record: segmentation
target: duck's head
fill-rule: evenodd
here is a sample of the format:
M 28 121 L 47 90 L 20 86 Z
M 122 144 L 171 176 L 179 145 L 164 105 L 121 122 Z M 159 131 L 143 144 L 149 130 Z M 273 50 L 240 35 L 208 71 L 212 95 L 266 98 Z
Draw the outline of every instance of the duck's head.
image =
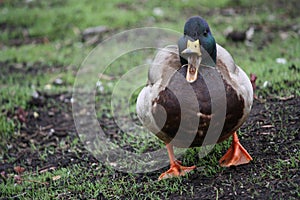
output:
M 202 17 L 196 16 L 188 19 L 184 27 L 184 35 L 179 39 L 178 43 L 180 59 L 182 65 L 188 64 L 188 68 L 186 80 L 190 82 L 194 82 L 197 78 L 198 70 L 202 59 L 202 54 L 201 49 L 205 50 L 216 64 L 216 43 L 214 38 L 207 23 Z

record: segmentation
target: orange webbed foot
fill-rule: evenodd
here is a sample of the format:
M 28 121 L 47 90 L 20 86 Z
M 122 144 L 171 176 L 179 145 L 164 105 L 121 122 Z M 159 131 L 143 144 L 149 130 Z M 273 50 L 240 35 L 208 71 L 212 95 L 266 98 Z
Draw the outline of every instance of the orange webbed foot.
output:
M 233 135 L 233 139 L 232 144 L 231 146 L 223 157 L 219 160 L 219 164 L 223 167 L 227 167 L 240 165 L 249 163 L 252 159 L 253 160 L 252 158 L 246 150 L 240 143 L 237 136 L 236 131 Z
M 183 176 L 187 174 L 189 172 L 195 169 L 197 167 L 195 166 L 188 167 L 182 166 L 180 161 L 177 160 L 172 163 L 169 170 L 163 173 L 159 176 L 159 180 L 175 177 Z

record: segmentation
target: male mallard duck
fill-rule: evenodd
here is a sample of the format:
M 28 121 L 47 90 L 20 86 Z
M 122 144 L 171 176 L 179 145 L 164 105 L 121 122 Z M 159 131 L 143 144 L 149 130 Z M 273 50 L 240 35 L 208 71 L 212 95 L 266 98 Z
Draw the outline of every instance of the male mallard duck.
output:
M 196 16 L 187 20 L 184 27 L 184 35 L 178 40 L 178 46 L 168 46 L 158 52 L 148 72 L 148 83 L 142 90 L 139 95 L 137 101 L 137 114 L 142 124 L 146 127 L 158 137 L 165 142 L 170 161 L 170 169 L 166 172 L 160 175 L 159 179 L 183 175 L 187 172 L 193 170 L 196 166 L 188 167 L 182 166 L 180 161 L 176 160 L 174 155 L 173 146 L 184 147 L 194 147 L 224 141 L 232 135 L 233 138 L 231 147 L 219 161 L 220 165 L 227 167 L 234 165 L 246 164 L 252 160 L 251 156 L 247 152 L 240 143 L 236 132 L 249 115 L 253 101 L 253 91 L 250 80 L 242 69 L 234 63 L 232 56 L 222 47 L 216 43 L 214 38 L 207 23 L 203 18 Z M 220 126 L 220 134 L 208 133 L 209 126 Z M 224 110 L 223 120 L 212 120 L 214 115 L 218 115 L 218 110 Z M 212 112 L 212 108 L 213 100 L 215 103 L 215 113 Z M 205 66 L 205 62 L 210 63 L 211 67 Z M 218 84 L 218 76 L 223 85 Z M 207 134 L 211 139 L 205 140 Z M 204 55 L 209 55 L 210 61 Z M 192 123 L 196 124 L 196 130 Z M 219 76 L 213 75 L 216 72 Z

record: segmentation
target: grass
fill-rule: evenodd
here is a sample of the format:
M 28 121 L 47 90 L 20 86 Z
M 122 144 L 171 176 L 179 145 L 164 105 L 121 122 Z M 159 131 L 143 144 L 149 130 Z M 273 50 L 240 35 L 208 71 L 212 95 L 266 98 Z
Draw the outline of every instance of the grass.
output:
M 17 108 L 29 109 L 28 102 L 35 91 L 44 92 L 52 94 L 66 92 L 71 93 L 77 70 L 84 59 L 95 46 L 82 42 L 81 32 L 86 28 L 93 26 L 103 25 L 108 27 L 110 31 L 105 37 L 127 29 L 148 26 L 168 28 L 182 32 L 183 24 L 188 16 L 200 14 L 207 18 L 216 40 L 226 48 L 233 55 L 235 60 L 248 74 L 253 73 L 257 75 L 258 96 L 264 98 L 274 94 L 284 97 L 292 95 L 299 96 L 300 74 L 297 70 L 291 69 L 292 64 L 299 68 L 300 41 L 299 36 L 291 27 L 300 23 L 299 16 L 285 17 L 294 12 L 290 4 L 285 8 L 276 9 L 270 4 L 261 5 L 261 0 L 248 2 L 243 0 L 211 1 L 206 0 L 199 4 L 197 0 L 175 1 L 145 1 L 131 0 L 123 1 L 119 0 L 107 1 L 77 1 L 73 0 L 61 1 L 56 0 L 52 1 L 24 1 L 15 0 L 0 2 L 0 26 L 4 30 L 0 37 L 0 65 L 5 66 L 0 68 L 0 103 L 1 107 L 0 122 L 0 160 L 8 160 L 4 156 L 8 148 L 7 141 L 19 134 L 21 125 L 14 117 Z M 22 184 L 16 184 L 12 174 L 0 185 L 2 189 L 0 198 L 9 197 L 17 197 L 21 199 L 76 198 L 98 198 L 102 196 L 108 198 L 151 199 L 177 197 L 173 195 L 189 194 L 191 198 L 201 185 L 204 192 L 208 183 L 191 184 L 183 179 L 179 178 L 157 182 L 157 174 L 123 174 L 99 163 L 88 163 L 84 162 L 42 173 L 37 169 L 26 171 L 22 176 L 23 180 Z M 254 187 L 244 189 L 253 190 L 253 197 L 259 196 L 258 186 L 277 189 L 272 183 L 272 179 L 286 177 L 281 172 L 283 168 L 293 171 L 299 167 L 300 154 L 298 152 L 289 154 L 290 160 L 278 159 L 275 165 L 267 166 L 262 172 L 252 171 L 247 179 Z M 195 177 L 202 176 L 207 178 L 216 177 L 212 184 L 219 182 L 217 174 L 227 173 L 225 169 L 218 167 L 218 160 L 230 143 L 226 142 L 215 147 L 214 151 L 201 160 L 197 158 L 198 149 L 188 149 L 183 158 L 185 164 L 196 164 L 200 168 L 188 176 Z M 107 94 L 111 93 L 119 77 L 133 66 L 143 64 L 144 58 L 139 52 L 133 53 L 129 56 L 121 57 L 113 63 L 106 73 L 116 77 L 112 80 L 101 80 Z M 119 140 L 121 146 L 129 146 L 136 152 L 141 153 L 163 145 L 156 138 L 148 139 L 144 134 L 137 139 L 132 135 L 122 135 Z M 226 40 L 223 32 L 228 26 L 232 26 L 235 30 L 244 30 L 253 24 L 266 29 L 256 30 L 251 46 Z M 97 110 L 99 118 L 104 113 L 112 116 L 110 100 L 101 92 L 96 98 L 104 110 Z M 37 44 L 24 44 L 20 46 L 12 45 L 17 41 L 21 41 L 27 38 L 43 38 L 45 42 Z M 225 16 L 220 14 L 220 10 L 228 7 L 239 8 L 243 11 L 233 16 Z M 50 148 L 40 152 L 40 157 L 45 161 L 54 150 Z M 215 188 L 214 194 L 216 198 L 227 193 L 223 188 Z M 75 152 L 78 145 L 78 138 L 74 140 L 69 138 L 72 148 Z M 276 62 L 276 58 L 286 58 L 287 64 L 281 64 Z M 55 85 L 54 80 L 60 78 L 64 81 L 64 85 Z M 233 189 L 242 187 L 242 181 L 233 184 Z M 260 182 L 263 177 L 268 177 L 270 182 L 264 183 Z M 289 38 L 283 39 L 279 36 L 285 32 Z M 40 147 L 32 145 L 32 149 L 38 151 Z M 227 184 L 231 183 L 232 178 L 230 173 Z M 284 126 L 279 135 L 285 135 Z M 295 195 L 300 196 L 299 190 L 294 190 Z M 292 182 L 290 187 L 299 187 Z M 57 181 L 52 179 L 61 176 Z M 131 105 L 132 113 L 135 105 Z M 296 131 L 290 135 L 297 135 Z M 280 184 L 289 184 L 288 181 Z

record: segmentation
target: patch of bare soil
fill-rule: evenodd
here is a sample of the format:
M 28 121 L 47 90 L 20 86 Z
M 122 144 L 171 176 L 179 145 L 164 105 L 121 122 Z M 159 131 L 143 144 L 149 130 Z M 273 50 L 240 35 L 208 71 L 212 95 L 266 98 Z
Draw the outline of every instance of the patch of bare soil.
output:
M 4 157 L 3 161 L 0 165 L 0 171 L 12 172 L 14 166 L 20 165 L 24 167 L 28 170 L 32 170 L 50 168 L 65 167 L 76 163 L 85 162 L 89 163 L 89 160 L 95 163 L 95 160 L 82 146 L 73 144 L 73 142 L 77 137 L 72 115 L 70 99 L 71 99 L 71 95 L 67 94 L 59 94 L 55 95 L 39 94 L 38 98 L 34 98 L 28 103 L 29 111 L 24 111 L 20 108 L 14 113 L 7 113 L 9 117 L 19 120 L 22 124 L 19 134 L 13 135 L 7 146 L 8 146 L 8 150 Z M 6 162 L 6 160 L 13 160 L 10 162 Z

